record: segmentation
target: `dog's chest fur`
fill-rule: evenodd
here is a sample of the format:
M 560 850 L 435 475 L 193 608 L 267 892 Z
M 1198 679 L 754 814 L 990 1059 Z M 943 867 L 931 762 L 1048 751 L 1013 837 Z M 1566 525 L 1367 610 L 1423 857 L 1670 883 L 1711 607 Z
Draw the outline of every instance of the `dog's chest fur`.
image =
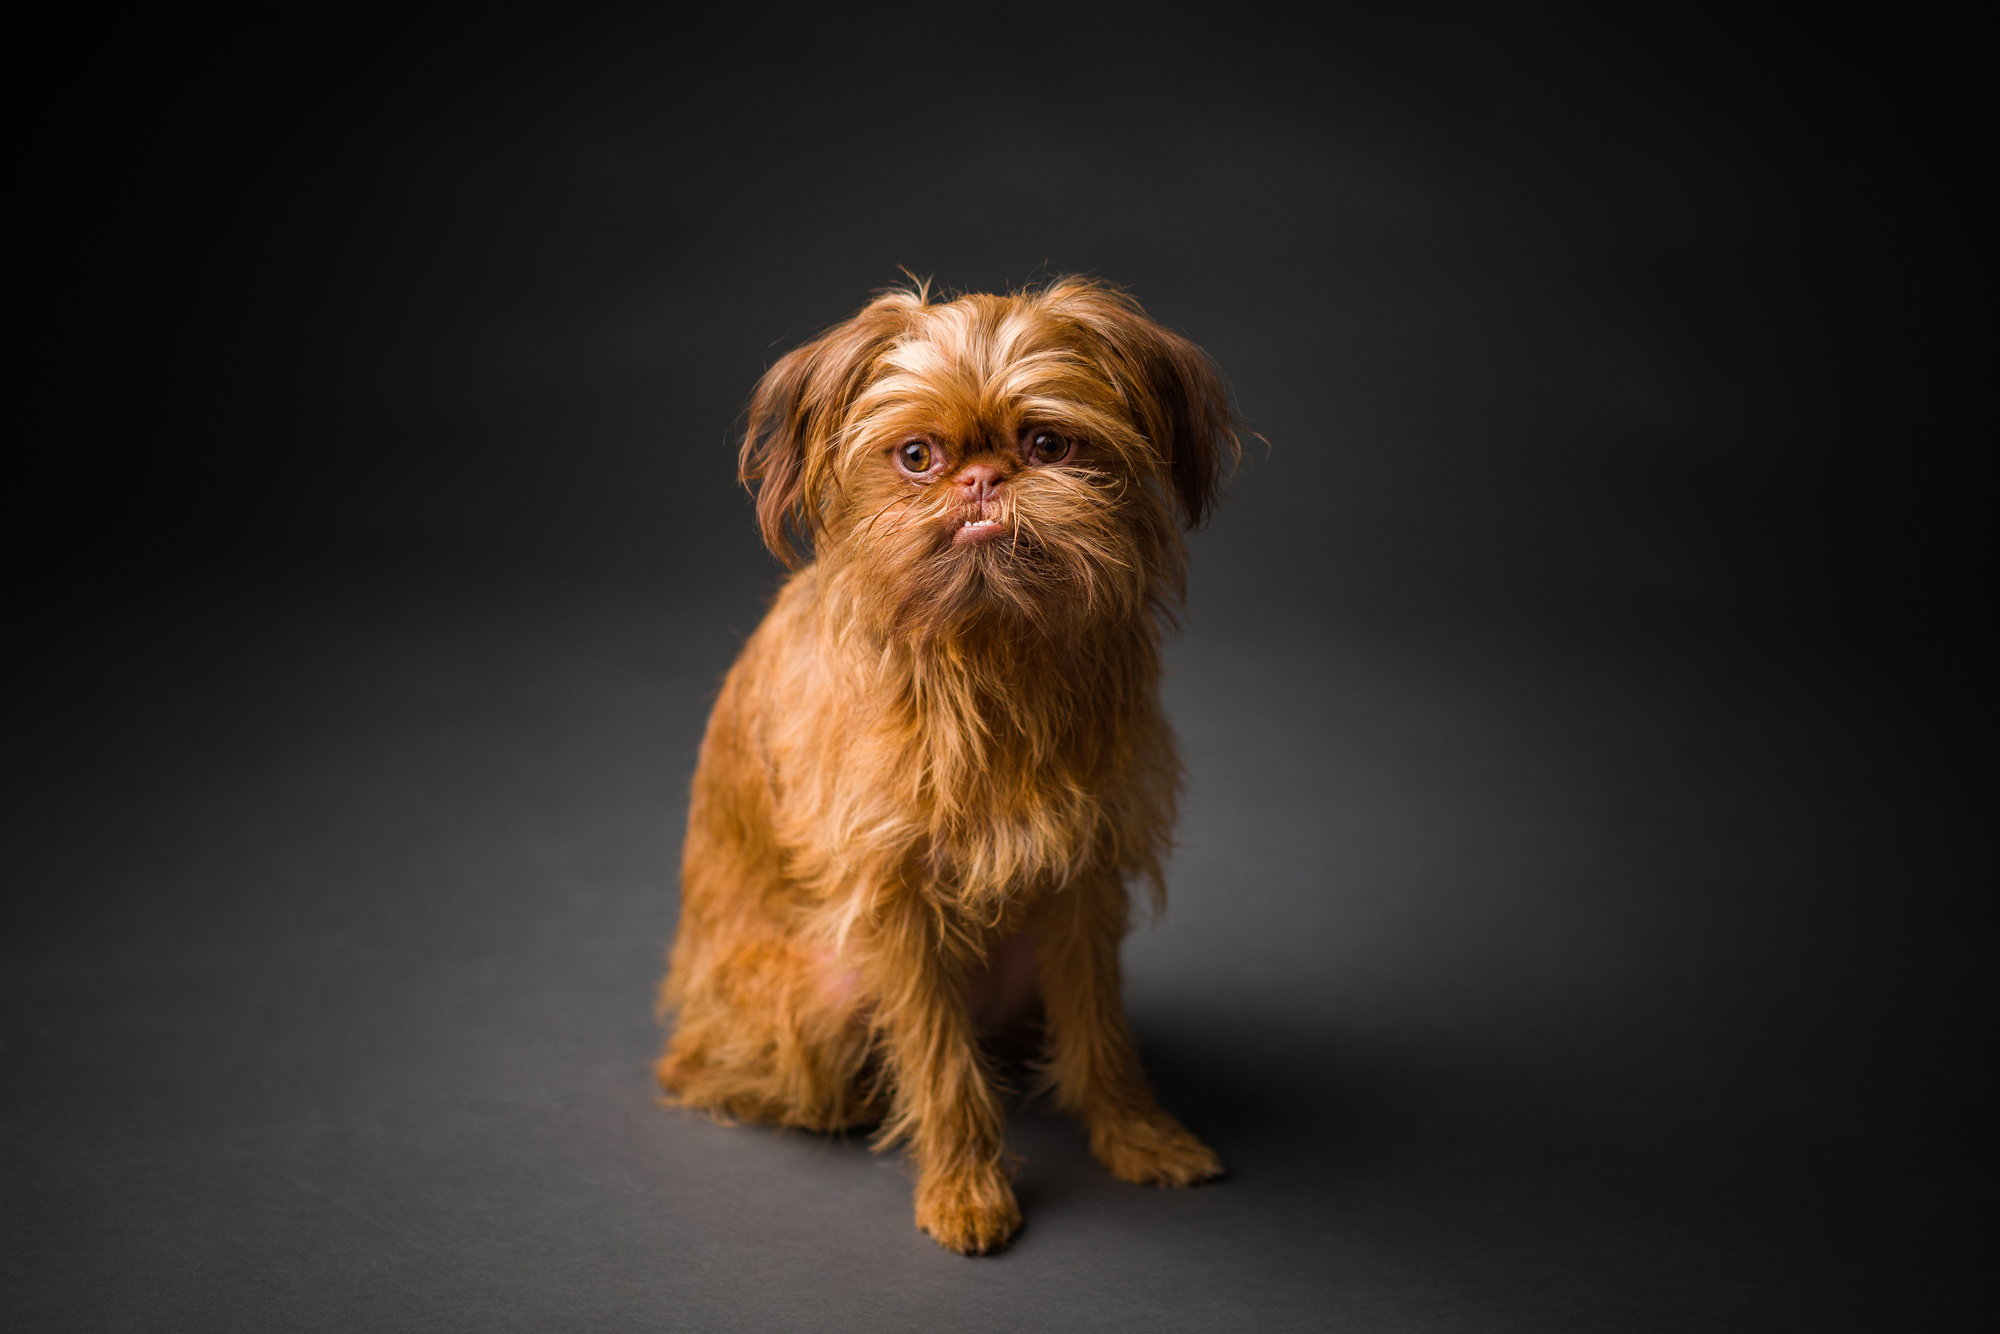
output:
M 1157 700 L 1157 665 L 1151 624 L 1108 626 L 1096 641 L 1071 646 L 1012 642 L 911 644 L 854 632 L 855 618 L 810 568 L 790 581 L 747 651 L 743 668 L 759 696 L 754 746 L 765 758 L 772 824 L 789 879 L 835 898 L 871 882 L 922 888 L 982 917 L 997 913 L 1001 905 L 1097 870 L 1154 879 L 1166 847 L 1177 772 L 1169 732 Z

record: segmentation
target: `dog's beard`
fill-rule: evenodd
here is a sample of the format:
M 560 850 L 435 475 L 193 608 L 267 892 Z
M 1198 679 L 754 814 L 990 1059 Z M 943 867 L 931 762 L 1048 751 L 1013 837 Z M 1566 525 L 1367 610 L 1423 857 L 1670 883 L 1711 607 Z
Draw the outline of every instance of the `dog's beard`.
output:
M 1013 486 L 977 511 L 968 510 L 939 488 L 907 493 L 884 502 L 873 516 L 856 523 L 847 543 L 849 555 L 869 568 L 888 630 L 913 644 L 987 637 L 1073 639 L 1100 623 L 1143 613 L 1166 560 L 1172 529 L 1148 520 L 1147 507 L 1119 507 L 1120 487 L 1112 478 L 1075 472 L 1036 477 L 1032 486 Z M 967 519 L 997 520 L 1002 533 L 979 543 L 955 540 Z

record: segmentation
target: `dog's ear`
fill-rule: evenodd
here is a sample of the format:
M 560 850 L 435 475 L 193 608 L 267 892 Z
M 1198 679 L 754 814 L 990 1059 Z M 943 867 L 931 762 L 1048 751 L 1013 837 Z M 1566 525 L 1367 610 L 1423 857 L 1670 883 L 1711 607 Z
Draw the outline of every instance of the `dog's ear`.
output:
M 887 292 L 845 322 L 782 357 L 761 378 L 751 398 L 739 461 L 739 480 L 755 492 L 759 525 L 767 547 L 791 569 L 802 564 L 821 526 L 827 489 L 833 484 L 833 456 L 848 408 L 869 380 L 877 360 L 907 328 L 909 314 L 925 303 L 922 289 Z
M 1144 433 L 1161 458 L 1187 528 L 1199 527 L 1218 499 L 1225 472 L 1241 458 L 1241 447 L 1219 371 L 1201 348 L 1152 321 L 1134 299 L 1114 287 L 1088 279 L 1066 278 L 1052 284 L 1044 298 L 1055 311 L 1075 320 L 1096 337 L 1111 375 Z

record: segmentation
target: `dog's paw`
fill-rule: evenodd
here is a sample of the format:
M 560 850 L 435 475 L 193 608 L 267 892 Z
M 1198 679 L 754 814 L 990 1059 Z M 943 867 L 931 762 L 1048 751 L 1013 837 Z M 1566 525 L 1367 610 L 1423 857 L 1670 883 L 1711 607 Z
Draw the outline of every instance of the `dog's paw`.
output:
M 986 1254 L 1003 1248 L 1021 1227 L 1021 1214 L 1010 1184 L 997 1166 L 972 1172 L 952 1174 L 929 1174 L 919 1185 L 916 1195 L 916 1220 L 918 1227 L 946 1248 L 967 1255 Z
M 1224 1169 L 1219 1157 L 1168 1114 L 1156 1110 L 1148 1115 L 1098 1123 L 1093 1129 L 1091 1149 L 1094 1157 L 1116 1178 L 1135 1184 L 1187 1186 L 1219 1177 Z

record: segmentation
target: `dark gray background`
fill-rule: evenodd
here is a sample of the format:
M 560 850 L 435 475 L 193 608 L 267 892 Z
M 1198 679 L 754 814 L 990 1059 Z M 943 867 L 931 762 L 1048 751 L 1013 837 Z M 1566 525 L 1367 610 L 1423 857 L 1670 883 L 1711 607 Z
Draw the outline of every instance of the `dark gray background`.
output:
M 11 1327 L 99 1329 L 1968 1329 L 1991 1265 L 1959 1218 L 1989 1169 L 1963 1133 L 1986 1047 L 1972 897 L 1991 881 L 1963 571 L 1974 555 L 1949 317 L 1970 217 L 1944 147 L 1962 86 L 1921 69 L 1952 37 L 1822 14 L 1811 26 L 1436 8 L 1297 31 L 1257 13 L 1113 20 L 1063 8 L 871 15 L 871 29 L 757 13 L 729 33 L 611 20 L 538 26 L 325 18 L 74 34 L 51 53 L 70 77 L 30 137 L 33 327 L 22 396 L 36 445 L 14 501 L 23 547 L 5 939 L 3 1304 Z M 1230 1163 L 1225 1182 L 1175 1194 L 1113 1183 L 1045 1108 L 1015 1115 L 1026 1231 L 1001 1258 L 948 1256 L 914 1231 L 902 1164 L 859 1143 L 716 1125 L 656 1106 L 648 1068 L 687 778 L 711 693 L 777 577 L 733 481 L 732 418 L 770 360 L 898 278 L 897 265 L 972 290 L 1085 271 L 1122 283 L 1223 365 L 1258 444 L 1195 555 L 1193 591 L 1166 688 L 1191 775 L 1169 915 L 1128 947 L 1130 1012 L 1164 1099 Z

